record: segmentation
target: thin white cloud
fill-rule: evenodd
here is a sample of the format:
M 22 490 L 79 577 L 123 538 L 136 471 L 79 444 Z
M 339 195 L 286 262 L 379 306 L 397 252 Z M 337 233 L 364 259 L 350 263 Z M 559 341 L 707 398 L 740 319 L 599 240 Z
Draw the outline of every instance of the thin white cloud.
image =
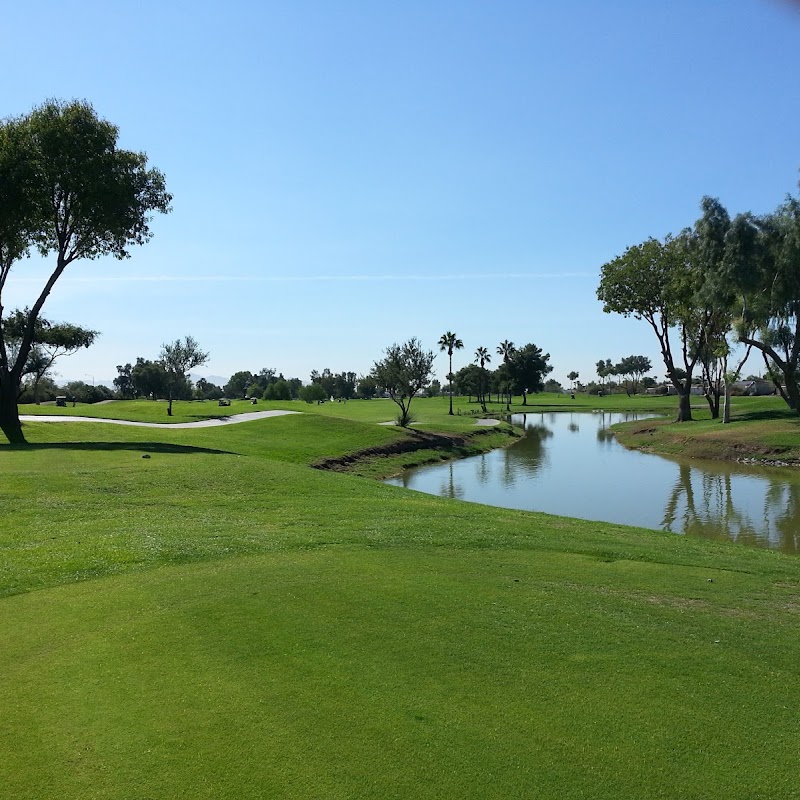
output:
M 362 282 L 439 282 L 468 280 L 515 279 L 557 279 L 583 277 L 597 278 L 597 272 L 569 272 L 503 273 L 432 274 L 354 275 L 267 276 L 241 276 L 219 275 L 182 276 L 168 275 L 107 275 L 87 277 L 78 277 L 64 276 L 60 281 L 64 283 L 257 283 L 309 283 Z M 9 282 L 24 283 L 41 282 L 41 278 L 9 278 Z

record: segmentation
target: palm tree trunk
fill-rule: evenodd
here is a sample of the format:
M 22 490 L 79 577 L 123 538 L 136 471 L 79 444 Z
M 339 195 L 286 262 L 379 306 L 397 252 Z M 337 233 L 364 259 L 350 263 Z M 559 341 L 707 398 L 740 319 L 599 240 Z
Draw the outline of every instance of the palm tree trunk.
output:
M 452 351 L 450 351 L 448 355 L 449 355 L 449 376 L 448 380 L 449 386 L 449 415 L 453 415 L 453 383 L 452 360 Z

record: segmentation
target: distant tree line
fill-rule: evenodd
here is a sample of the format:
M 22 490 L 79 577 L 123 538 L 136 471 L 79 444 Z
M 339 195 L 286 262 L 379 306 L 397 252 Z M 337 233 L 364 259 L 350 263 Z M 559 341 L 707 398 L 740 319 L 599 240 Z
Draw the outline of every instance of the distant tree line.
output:
M 491 400 L 492 395 L 496 395 L 498 402 L 506 402 L 506 408 L 510 407 L 511 395 L 518 395 L 522 396 L 522 405 L 527 405 L 528 395 L 545 391 L 544 378 L 553 370 L 553 366 L 549 363 L 550 355 L 531 342 L 517 349 L 513 343 L 506 340 L 497 347 L 497 353 L 504 360 L 492 371 L 487 366 L 491 361 L 492 355 L 486 347 L 478 347 L 475 352 L 475 361 L 452 374 L 451 385 L 445 388 L 457 395 L 467 396 L 470 401 L 473 397 L 486 411 L 486 403 Z
M 608 388 L 621 387 L 628 396 L 637 394 L 640 388 L 648 388 L 656 383 L 654 379 L 646 379 L 644 375 L 652 370 L 652 363 L 648 357 L 641 355 L 633 355 L 623 358 L 615 364 L 609 359 L 599 360 L 596 365 L 596 371 L 599 378 L 601 391 L 606 386 L 608 378 L 618 376 L 621 380 L 617 383 L 611 382 Z
M 446 387 L 433 377 L 434 353 L 425 351 L 417 339 L 387 348 L 385 358 L 377 361 L 367 375 L 359 375 L 352 371 L 333 372 L 328 368 L 312 371 L 307 385 L 299 378 L 286 378 L 274 369 L 264 368 L 257 372 L 237 371 L 221 387 L 202 377 L 193 382 L 187 370 L 202 363 L 207 358 L 192 337 L 188 337 L 163 346 L 158 358 L 137 357 L 135 362 L 117 366 L 117 377 L 113 379 L 114 390 L 77 381 L 59 387 L 47 376 L 39 379 L 37 389 L 39 399 L 50 400 L 62 393 L 74 401 L 90 403 L 108 399 L 193 400 L 242 399 L 261 399 L 279 401 L 301 400 L 310 403 L 389 397 L 400 405 L 402 424 L 408 424 L 410 400 L 417 395 L 436 396 L 443 392 L 474 398 L 484 409 L 493 396 L 510 407 L 512 393 L 520 395 L 525 406 L 529 394 L 545 390 L 560 391 L 561 385 L 553 381 L 543 382 L 545 376 L 552 371 L 548 354 L 532 343 L 519 348 L 506 339 L 496 350 L 503 360 L 494 370 L 488 368 L 492 355 L 486 347 L 476 348 L 475 361 L 454 373 L 449 372 Z M 464 346 L 454 334 L 448 334 L 454 337 L 451 343 L 454 351 Z M 30 387 L 20 402 L 33 402 L 33 391 Z
M 452 398 L 454 394 L 476 399 L 485 413 L 493 392 L 510 409 L 512 394 L 520 394 L 526 406 L 528 393 L 538 392 L 544 389 L 543 379 L 553 368 L 549 363 L 550 356 L 532 343 L 519 348 L 507 339 L 500 343 L 495 352 L 504 360 L 494 371 L 487 368 L 493 356 L 485 346 L 476 347 L 473 363 L 453 372 L 453 355 L 465 346 L 455 333 L 448 331 L 438 340 L 439 350 L 448 356 L 448 383 L 444 389 L 450 396 L 449 414 L 453 414 Z M 411 419 L 410 405 L 414 397 L 422 393 L 431 394 L 442 391 L 441 385 L 432 379 L 433 352 L 424 350 L 419 340 L 413 338 L 401 344 L 396 343 L 386 348 L 384 358 L 374 362 L 371 378 L 380 392 L 390 397 L 400 408 L 399 425 L 407 425 Z

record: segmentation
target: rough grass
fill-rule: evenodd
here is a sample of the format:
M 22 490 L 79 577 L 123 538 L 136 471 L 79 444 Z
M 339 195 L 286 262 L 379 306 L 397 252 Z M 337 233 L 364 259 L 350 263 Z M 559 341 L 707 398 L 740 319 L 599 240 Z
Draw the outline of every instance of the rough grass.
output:
M 617 526 L 479 506 L 411 492 L 361 478 L 309 469 L 320 458 L 388 443 L 408 434 L 370 422 L 308 415 L 190 431 L 38 423 L 25 426 L 33 448 L 0 447 L 0 593 L 0 797 L 17 798 L 538 798 L 797 798 L 795 763 L 800 701 L 800 561 L 779 554 Z

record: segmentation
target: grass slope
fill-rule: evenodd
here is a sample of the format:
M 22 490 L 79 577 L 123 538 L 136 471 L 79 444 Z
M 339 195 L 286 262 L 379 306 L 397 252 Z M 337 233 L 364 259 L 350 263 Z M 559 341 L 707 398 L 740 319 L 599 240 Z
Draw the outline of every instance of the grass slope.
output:
M 509 798 L 797 798 L 796 749 L 800 700 L 800 570 L 796 558 L 618 526 L 485 507 L 406 491 L 356 477 L 308 469 L 318 459 L 395 441 L 406 433 L 366 422 L 314 414 L 201 430 L 147 430 L 105 425 L 29 424 L 30 448 L 0 447 L 0 593 L 0 797 L 17 798 Z
M 698 413 L 695 420 L 689 423 L 673 424 L 667 419 L 654 419 L 625 423 L 615 427 L 617 438 L 625 446 L 646 451 L 692 458 L 726 460 L 730 461 L 747 460 L 794 465 L 800 463 L 800 417 L 786 408 L 781 399 L 779 407 L 776 398 L 740 398 L 751 402 L 740 403 L 731 423 L 723 425 L 720 419 L 712 420 L 707 411 Z

